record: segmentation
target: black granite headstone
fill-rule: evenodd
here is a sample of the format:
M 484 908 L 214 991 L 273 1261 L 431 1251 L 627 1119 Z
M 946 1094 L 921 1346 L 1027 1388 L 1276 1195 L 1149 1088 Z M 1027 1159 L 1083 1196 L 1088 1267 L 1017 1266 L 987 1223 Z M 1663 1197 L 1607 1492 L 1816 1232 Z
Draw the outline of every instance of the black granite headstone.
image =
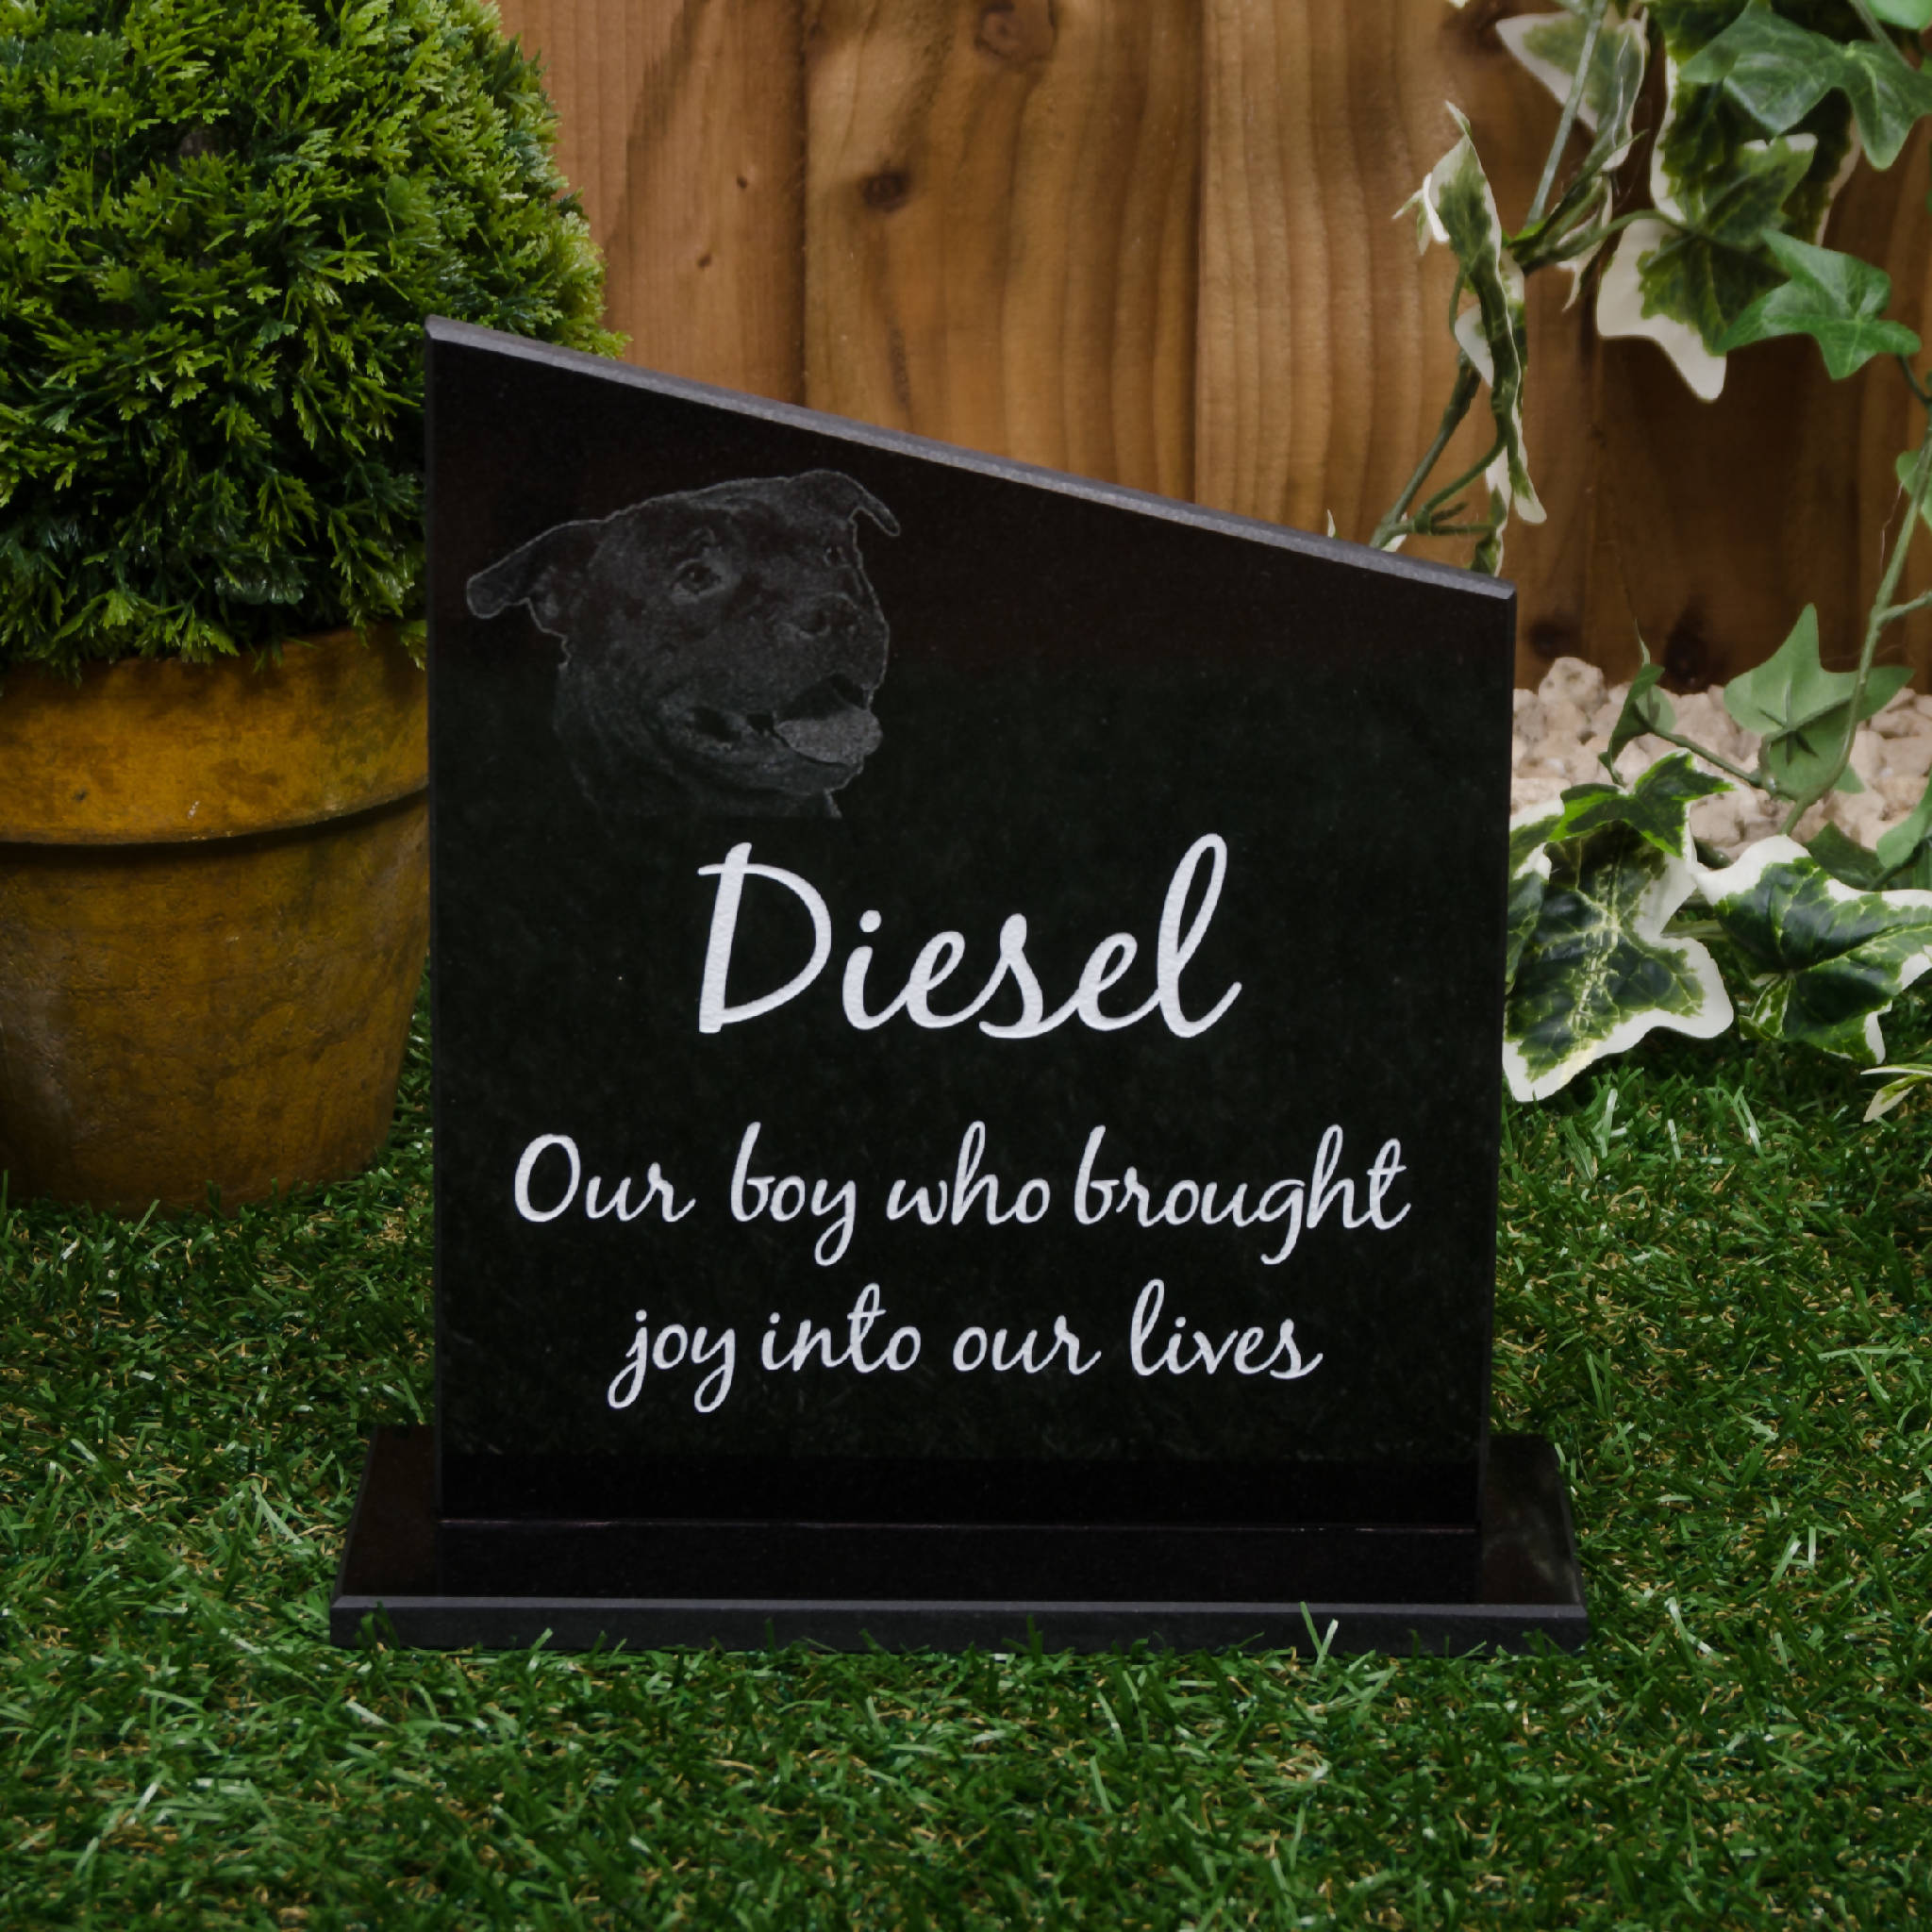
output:
M 418 1605 L 417 1641 L 534 1635 L 577 1599 L 584 1637 L 983 1642 L 1034 1620 L 1051 1640 L 1301 1634 L 1306 1606 L 1380 1606 L 1378 1630 L 1438 1641 L 1402 1609 L 1490 1603 L 1508 1484 L 1487 1466 L 1514 592 L 1497 583 L 458 326 L 432 323 L 429 347 L 438 1404 L 436 1466 L 391 1445 L 425 1518 L 408 1579 L 351 1550 L 338 1627 L 375 1597 Z M 1540 1462 L 1509 1493 L 1550 1492 L 1506 1638 L 1582 1628 L 1559 1485 Z

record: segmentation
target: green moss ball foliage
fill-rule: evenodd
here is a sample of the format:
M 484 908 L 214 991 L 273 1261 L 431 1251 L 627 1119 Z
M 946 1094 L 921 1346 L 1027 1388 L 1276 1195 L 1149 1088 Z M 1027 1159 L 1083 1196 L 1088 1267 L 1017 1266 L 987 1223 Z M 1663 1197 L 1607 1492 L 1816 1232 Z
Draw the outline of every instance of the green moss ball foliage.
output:
M 534 71 L 478 0 L 0 0 L 0 666 L 35 662 L 73 675 L 85 659 L 175 655 L 200 661 L 305 631 L 416 617 L 423 574 L 422 320 L 433 312 L 579 348 L 614 351 L 619 341 L 599 329 L 602 266 L 551 156 L 555 119 Z

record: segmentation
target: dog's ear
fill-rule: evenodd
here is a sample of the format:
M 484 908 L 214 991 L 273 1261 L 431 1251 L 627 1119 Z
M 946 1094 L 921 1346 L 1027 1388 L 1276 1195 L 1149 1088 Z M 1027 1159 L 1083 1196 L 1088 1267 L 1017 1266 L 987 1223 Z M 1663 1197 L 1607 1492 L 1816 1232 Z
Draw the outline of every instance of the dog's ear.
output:
M 539 627 L 553 636 L 568 636 L 573 609 L 584 589 L 586 569 L 604 532 L 600 523 L 586 521 L 555 525 L 468 580 L 466 598 L 471 612 L 480 618 L 491 618 L 514 604 L 527 604 Z
M 899 525 L 891 510 L 853 478 L 837 471 L 818 470 L 788 479 L 791 492 L 832 515 L 850 520 L 861 512 L 870 517 L 886 534 L 896 537 L 900 534 Z

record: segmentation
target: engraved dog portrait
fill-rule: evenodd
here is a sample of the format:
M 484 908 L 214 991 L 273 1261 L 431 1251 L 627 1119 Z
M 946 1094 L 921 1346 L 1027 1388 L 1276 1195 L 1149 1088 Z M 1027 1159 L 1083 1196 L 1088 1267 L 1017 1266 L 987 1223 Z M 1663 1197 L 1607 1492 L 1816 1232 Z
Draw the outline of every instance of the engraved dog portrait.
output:
M 558 524 L 468 579 L 467 606 L 480 619 L 525 604 L 539 628 L 562 642 L 553 726 L 585 795 L 603 815 L 617 819 L 680 812 L 730 816 L 839 816 L 832 795 L 852 782 L 882 740 L 871 703 L 886 671 L 890 632 L 858 550 L 857 521 L 862 513 L 890 536 L 899 534 L 892 513 L 851 476 L 821 469 L 792 477 L 728 481 L 701 491 L 654 497 L 600 519 Z

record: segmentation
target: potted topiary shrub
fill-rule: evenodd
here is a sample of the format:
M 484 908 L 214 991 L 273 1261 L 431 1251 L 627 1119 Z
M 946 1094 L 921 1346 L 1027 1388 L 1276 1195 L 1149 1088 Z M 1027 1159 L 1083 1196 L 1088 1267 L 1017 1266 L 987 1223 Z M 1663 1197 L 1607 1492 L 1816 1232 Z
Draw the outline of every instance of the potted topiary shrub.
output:
M 421 320 L 433 311 L 583 348 L 614 348 L 600 327 L 601 265 L 552 158 L 553 118 L 534 70 L 474 0 L 0 0 L 0 1162 L 13 1189 L 125 1208 L 245 1199 L 353 1172 L 384 1137 L 426 942 L 425 701 L 422 673 Z

